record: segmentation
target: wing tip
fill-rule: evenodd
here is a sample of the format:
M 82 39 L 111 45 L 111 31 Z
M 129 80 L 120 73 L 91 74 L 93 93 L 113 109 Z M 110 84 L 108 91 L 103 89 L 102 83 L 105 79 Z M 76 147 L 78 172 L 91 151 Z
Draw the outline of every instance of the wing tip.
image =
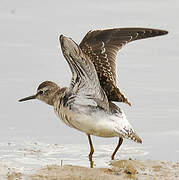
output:
M 62 33 L 59 37 L 59 41 L 61 41 L 64 36 Z
M 132 106 L 131 102 L 128 100 L 129 99 L 125 97 L 125 96 L 118 87 L 115 87 L 115 92 L 117 97 L 114 99 L 112 100 L 115 101 L 122 102 L 129 105 L 130 106 Z
M 64 35 L 61 34 L 59 37 L 59 41 L 62 48 L 63 44 Z
M 169 31 L 165 30 L 159 30 L 159 34 L 161 35 L 165 35 L 169 33 Z

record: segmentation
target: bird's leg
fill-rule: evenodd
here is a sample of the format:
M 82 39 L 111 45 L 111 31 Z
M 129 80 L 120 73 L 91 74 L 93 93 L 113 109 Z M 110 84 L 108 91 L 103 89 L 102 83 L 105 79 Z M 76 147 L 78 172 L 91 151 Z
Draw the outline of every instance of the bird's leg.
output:
M 111 160 L 114 160 L 114 157 L 116 153 L 121 145 L 123 141 L 123 138 L 119 137 L 119 139 L 118 144 L 113 153 L 111 157 Z
M 90 167 L 93 168 L 94 162 L 92 159 L 92 156 L 94 152 L 94 150 L 91 138 L 89 134 L 88 133 L 88 138 L 90 146 L 90 151 L 89 155 Z

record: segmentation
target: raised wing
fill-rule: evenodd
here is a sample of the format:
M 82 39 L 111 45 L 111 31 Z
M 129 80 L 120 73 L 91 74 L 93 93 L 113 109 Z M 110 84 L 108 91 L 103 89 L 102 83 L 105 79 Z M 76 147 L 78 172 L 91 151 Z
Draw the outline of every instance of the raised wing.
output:
M 101 87 L 99 81 L 95 68 L 89 57 L 84 54 L 81 50 L 79 46 L 71 39 L 61 35 L 60 37 L 60 41 L 63 54 L 67 61 L 71 69 L 72 73 L 72 79 L 71 84 L 69 90 L 69 95 L 71 96 L 69 99 L 71 98 L 76 104 L 83 105 L 98 106 L 106 110 L 109 110 L 109 106 L 107 97 L 104 91 Z
M 81 49 L 91 60 L 95 66 L 98 76 L 101 85 L 110 101 L 115 101 L 124 102 L 130 105 L 130 104 L 127 99 L 121 92 L 116 83 L 116 59 L 117 53 L 123 46 L 132 41 L 147 38 L 163 35 L 168 33 L 167 31 L 155 29 L 141 28 L 117 28 L 115 29 L 97 30 L 88 32 L 79 45 Z

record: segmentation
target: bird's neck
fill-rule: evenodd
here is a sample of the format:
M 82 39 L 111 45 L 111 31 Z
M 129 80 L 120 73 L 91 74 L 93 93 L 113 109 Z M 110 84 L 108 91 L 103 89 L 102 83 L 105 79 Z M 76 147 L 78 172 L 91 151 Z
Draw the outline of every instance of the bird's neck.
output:
M 54 105 L 54 103 L 62 98 L 67 90 L 67 87 L 63 87 L 63 88 L 58 87 L 58 88 L 53 95 L 51 99 L 51 105 Z

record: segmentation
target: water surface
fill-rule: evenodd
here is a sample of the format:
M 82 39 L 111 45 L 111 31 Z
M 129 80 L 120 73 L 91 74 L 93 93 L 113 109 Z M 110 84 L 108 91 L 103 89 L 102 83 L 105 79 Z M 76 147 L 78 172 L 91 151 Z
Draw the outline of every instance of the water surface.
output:
M 71 78 L 71 73 L 69 68 L 63 57 L 59 46 L 58 39 L 59 35 L 62 34 L 72 37 L 78 43 L 89 29 L 99 29 L 115 27 L 146 27 L 167 29 L 170 33 L 166 36 L 160 37 L 134 42 L 128 45 L 120 52 L 117 62 L 117 77 L 119 86 L 133 104 L 131 108 L 118 102 L 118 104 L 126 113 L 127 117 L 143 140 L 143 144 L 139 145 L 126 140 L 120 151 L 117 155 L 117 158 L 129 158 L 154 159 L 174 161 L 178 161 L 179 154 L 179 100 L 179 85 L 178 81 L 179 73 L 179 61 L 178 57 L 179 37 L 178 8 L 177 10 L 178 0 L 170 1 L 142 1 L 138 0 L 130 1 L 101 1 L 81 1 L 35 1 L 36 0 L 29 1 L 16 0 L 12 1 L 1 1 L 0 12 L 0 70 L 1 74 L 0 79 L 1 84 L 0 103 L 1 110 L 0 117 L 0 162 L 21 169 L 29 170 L 47 164 L 77 164 L 88 166 L 87 156 L 89 149 L 86 135 L 70 128 L 66 127 L 55 115 L 52 107 L 37 101 L 33 101 L 24 103 L 18 103 L 18 99 L 34 93 L 39 83 L 45 80 L 53 80 L 61 86 L 68 86 Z M 98 138 L 93 138 L 95 149 L 94 159 L 97 167 L 107 166 L 110 160 L 110 156 L 117 143 L 117 138 L 108 139 Z

